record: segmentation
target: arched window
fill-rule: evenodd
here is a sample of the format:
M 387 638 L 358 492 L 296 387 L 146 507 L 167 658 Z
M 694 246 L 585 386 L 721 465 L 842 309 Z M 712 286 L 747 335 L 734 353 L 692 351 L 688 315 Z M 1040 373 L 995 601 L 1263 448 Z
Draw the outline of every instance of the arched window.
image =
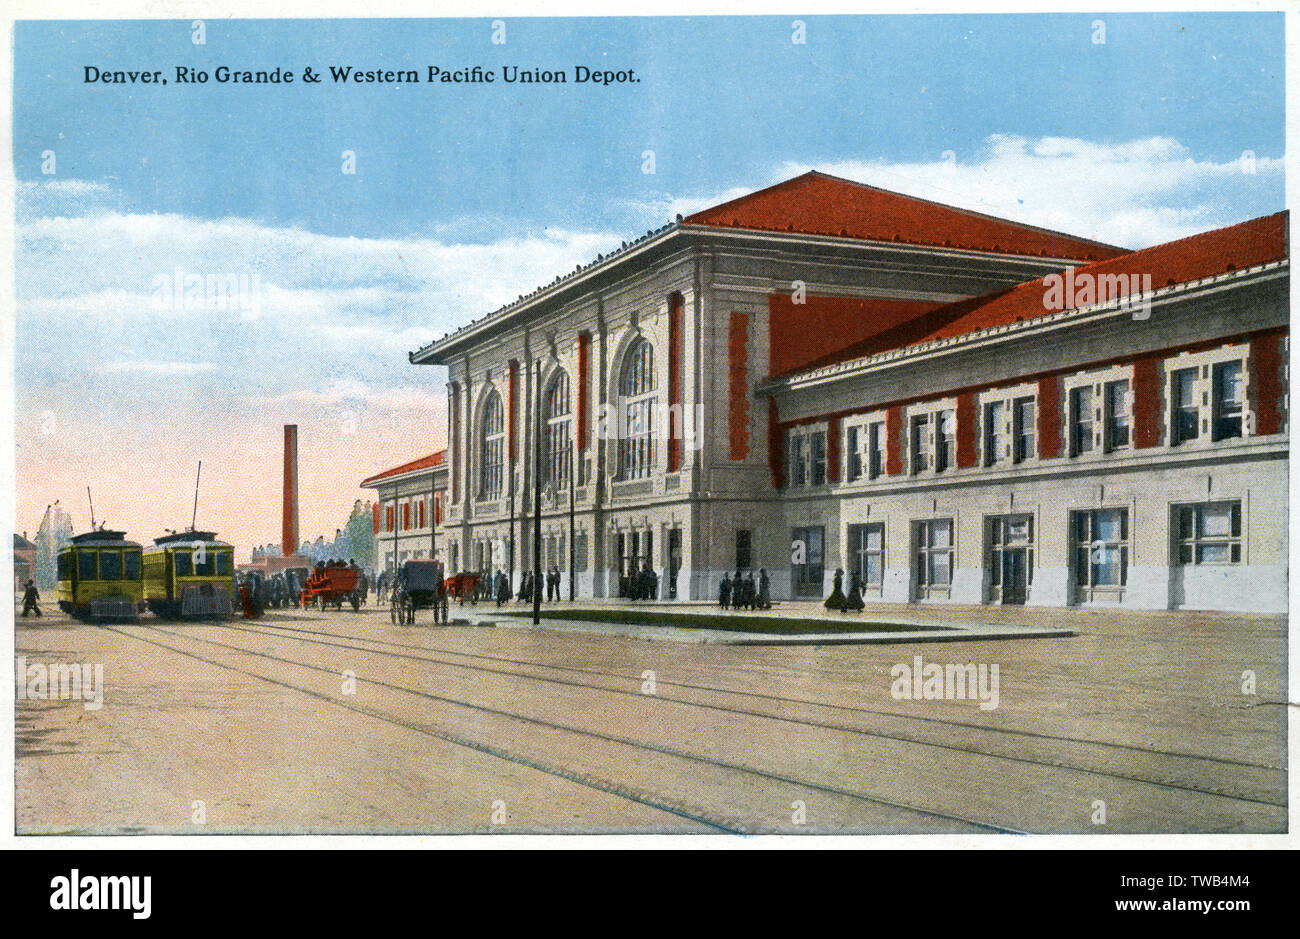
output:
M 626 355 L 619 388 L 622 399 L 624 425 L 620 442 L 620 479 L 646 478 L 651 474 L 654 463 L 654 424 L 657 399 L 653 365 L 653 348 L 646 339 L 640 338 L 633 343 Z
M 570 403 L 570 385 L 567 373 L 559 371 L 553 380 L 545 400 L 545 410 L 548 476 L 550 484 L 558 491 L 564 491 L 570 485 L 572 415 Z
M 501 498 L 503 489 L 504 416 L 500 395 L 494 389 L 484 403 L 481 420 L 481 448 L 480 497 L 485 500 L 495 500 Z

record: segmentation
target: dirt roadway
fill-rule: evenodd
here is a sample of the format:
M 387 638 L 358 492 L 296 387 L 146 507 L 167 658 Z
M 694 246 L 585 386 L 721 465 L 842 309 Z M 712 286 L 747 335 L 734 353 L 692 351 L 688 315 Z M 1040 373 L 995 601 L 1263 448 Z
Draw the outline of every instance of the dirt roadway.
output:
M 16 653 L 28 663 L 102 663 L 105 701 L 97 711 L 78 701 L 17 701 L 16 814 L 19 833 L 660 831 L 819 832 L 1274 832 L 1287 826 L 1281 665 L 1286 623 L 1276 618 L 1178 615 L 1075 623 L 1077 638 L 880 646 L 720 646 L 521 628 L 393 626 L 383 610 L 359 613 L 282 612 L 222 625 L 135 624 L 97 628 L 56 615 L 17 624 Z M 985 711 L 973 700 L 895 700 L 890 669 L 916 655 L 928 662 L 998 665 L 999 706 Z M 1257 695 L 1241 695 L 1242 673 L 1257 673 Z M 1104 801 L 1106 824 L 1093 824 Z

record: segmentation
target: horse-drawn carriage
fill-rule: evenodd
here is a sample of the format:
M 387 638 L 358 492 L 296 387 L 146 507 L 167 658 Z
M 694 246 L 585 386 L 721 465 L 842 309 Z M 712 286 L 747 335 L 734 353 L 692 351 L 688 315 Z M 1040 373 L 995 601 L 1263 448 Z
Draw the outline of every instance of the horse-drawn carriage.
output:
M 441 565 L 431 560 L 408 560 L 403 563 L 395 579 L 391 607 L 391 616 L 393 624 L 404 625 L 414 624 L 416 610 L 434 608 L 447 593 L 446 582 L 440 578 Z
M 479 574 L 462 572 L 447 578 L 444 582 L 447 596 L 455 599 L 462 605 L 467 598 L 473 603 L 477 603 L 479 586 L 481 578 Z
M 340 611 L 345 600 L 350 602 L 354 611 L 358 611 L 361 604 L 361 598 L 358 591 L 359 569 L 345 566 L 318 566 L 307 579 L 299 599 L 300 606 L 305 608 L 315 603 L 323 610 L 331 606 Z

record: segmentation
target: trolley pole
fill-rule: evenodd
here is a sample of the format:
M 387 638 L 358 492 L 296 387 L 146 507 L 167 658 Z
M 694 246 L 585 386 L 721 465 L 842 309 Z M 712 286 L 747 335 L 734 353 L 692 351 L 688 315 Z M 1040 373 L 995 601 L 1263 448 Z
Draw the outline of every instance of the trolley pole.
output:
M 541 542 L 540 519 L 542 486 L 541 481 L 542 464 L 541 447 L 542 435 L 540 418 L 542 401 L 540 358 L 537 358 L 535 367 L 536 397 L 534 453 L 534 501 L 533 524 L 533 580 L 532 585 L 533 625 L 540 625 L 540 612 L 541 598 L 538 583 L 541 561 Z

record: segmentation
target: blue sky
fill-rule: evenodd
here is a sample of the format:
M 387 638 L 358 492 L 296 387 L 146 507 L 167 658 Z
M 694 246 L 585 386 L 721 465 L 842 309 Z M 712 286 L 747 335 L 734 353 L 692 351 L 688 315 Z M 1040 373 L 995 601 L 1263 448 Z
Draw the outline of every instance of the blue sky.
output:
M 1071 15 L 807 18 L 807 43 L 791 43 L 791 18 L 508 19 L 505 45 L 491 44 L 492 20 L 207 22 L 206 46 L 193 45 L 190 21 L 16 24 L 13 152 L 18 191 L 16 382 L 20 521 L 114 459 L 134 467 L 105 483 L 133 524 L 150 506 L 130 493 L 142 465 L 171 477 L 173 465 L 231 439 L 250 449 L 228 472 L 261 491 L 253 467 L 274 456 L 276 426 L 291 419 L 304 424 L 304 459 L 318 459 L 320 514 L 303 507 L 308 531 L 333 528 L 364 474 L 429 450 L 441 435 L 442 375 L 405 365 L 405 352 L 669 218 L 813 168 L 1134 248 L 1283 208 L 1283 19 L 1281 15 Z M 454 66 L 635 69 L 641 82 L 607 88 L 573 85 L 239 85 L 85 86 L 81 69 L 214 69 L 221 64 L 244 68 L 417 68 Z M 147 307 L 154 279 L 180 266 L 188 272 L 257 275 L 263 293 L 257 314 L 226 319 Z M 273 519 L 235 523 L 248 543 L 274 538 Z M 340 172 L 342 150 L 356 152 L 356 175 Z M 655 151 L 655 174 L 642 173 L 642 151 Z M 57 173 L 42 173 L 43 153 L 56 152 Z M 1255 173 L 1240 172 L 1243 151 L 1256 154 Z M 1096 18 L 1105 20 L 1105 44 L 1093 43 Z

